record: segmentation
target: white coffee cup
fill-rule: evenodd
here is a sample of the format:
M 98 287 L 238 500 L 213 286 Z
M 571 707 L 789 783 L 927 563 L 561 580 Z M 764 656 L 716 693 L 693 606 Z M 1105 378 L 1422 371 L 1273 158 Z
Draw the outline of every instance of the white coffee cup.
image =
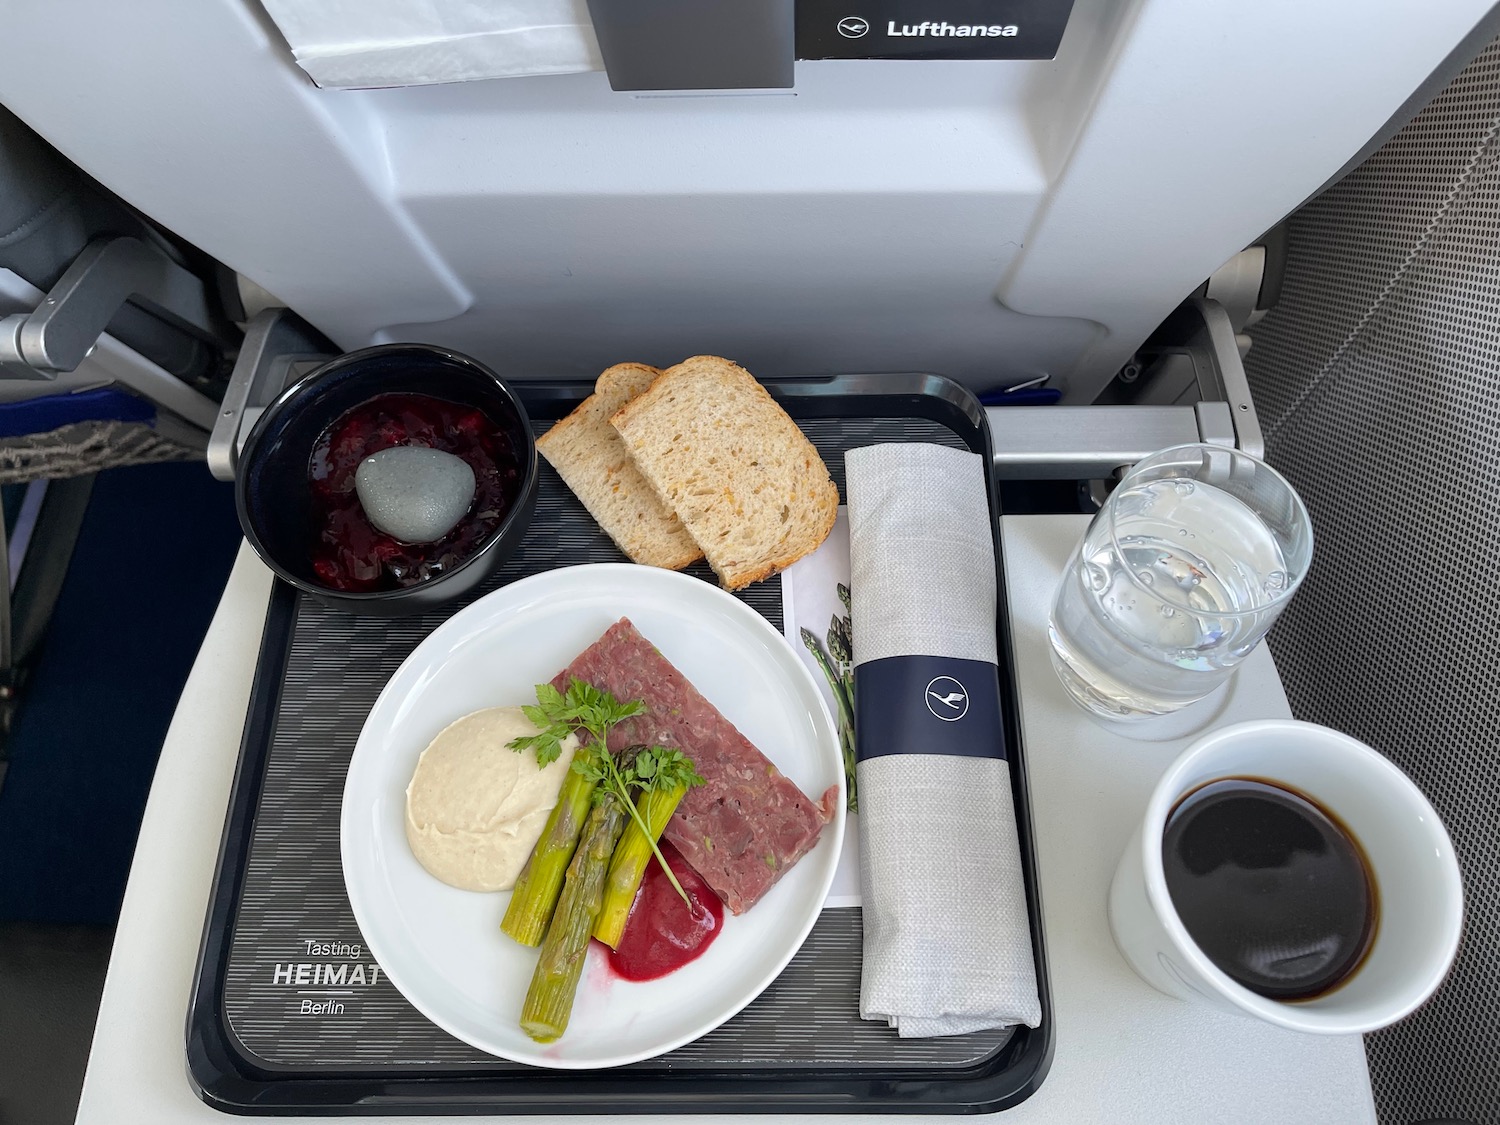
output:
M 1109 920 L 1118 948 L 1139 975 L 1161 991 L 1310 1033 L 1349 1034 L 1373 1031 L 1403 1018 L 1427 1000 L 1445 978 L 1456 954 L 1463 923 L 1462 883 L 1452 844 L 1435 810 L 1404 772 L 1365 744 L 1324 726 L 1290 720 L 1246 722 L 1220 729 L 1196 741 L 1170 766 L 1153 791 L 1143 822 L 1122 855 L 1109 895 Z M 1345 982 L 1314 999 L 1288 1002 L 1268 999 L 1233 981 L 1193 942 L 1172 903 L 1163 867 L 1162 844 L 1167 818 L 1182 797 L 1212 780 L 1247 777 L 1279 782 L 1314 799 L 1341 820 L 1364 849 L 1374 877 L 1378 908 L 1374 942 L 1363 962 Z

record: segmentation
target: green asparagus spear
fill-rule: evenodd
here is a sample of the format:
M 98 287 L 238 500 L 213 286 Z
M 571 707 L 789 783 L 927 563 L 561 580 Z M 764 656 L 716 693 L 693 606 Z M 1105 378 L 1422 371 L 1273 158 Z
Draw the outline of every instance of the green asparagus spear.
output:
M 501 925 L 503 932 L 525 945 L 536 946 L 541 942 L 558 900 L 569 864 L 575 853 L 598 783 L 571 769 L 563 782 L 557 803 L 552 810 L 541 835 L 518 879 Z
M 601 905 L 610 859 L 629 816 L 613 793 L 605 792 L 587 816 L 581 841 L 568 867 L 566 879 L 558 904 L 542 945 L 537 965 L 521 1011 L 520 1026 L 534 1041 L 553 1042 L 566 1030 L 594 924 Z
M 611 725 L 644 709 L 639 700 L 623 705 L 575 679 L 566 694 L 549 684 L 535 685 L 538 704 L 521 708 L 538 729 L 536 734 L 512 740 L 510 749 L 533 752 L 540 767 L 556 760 L 570 735 L 583 730 L 592 740 L 579 747 L 542 833 L 520 874 L 501 925 L 502 931 L 525 945 L 536 946 L 542 941 L 601 776 L 580 767 L 595 755 L 610 756 L 604 749 Z
M 653 855 L 652 841 L 658 839 L 689 786 L 682 784 L 663 790 L 649 790 L 642 793 L 636 803 L 639 816 L 628 825 L 610 863 L 602 907 L 594 929 L 594 936 L 612 948 L 617 948 L 637 892 Z M 643 832 L 642 823 L 650 830 Z
M 641 700 L 621 702 L 610 693 L 574 677 L 565 693 L 546 683 L 536 687 L 538 704 L 522 708 L 538 729 L 537 734 L 516 739 L 509 744 L 513 750 L 534 752 L 540 766 L 555 759 L 568 735 L 582 731 L 590 737 L 574 754 L 569 770 L 594 786 L 593 800 L 597 803 L 607 791 L 618 797 L 626 814 L 638 823 L 641 819 L 632 795 L 633 788 L 648 792 L 704 784 L 690 758 L 675 748 L 636 746 L 622 752 L 618 760 L 607 749 L 610 732 L 619 722 L 646 711 Z M 542 938 L 534 918 L 523 927 L 518 919 L 515 933 L 506 924 L 501 927 L 523 942 L 530 935 L 532 945 Z M 552 877 L 541 889 L 555 897 L 556 867 L 537 864 L 538 871 Z M 532 895 L 529 883 L 520 885 L 511 902 L 523 900 L 517 911 L 525 910 Z M 689 901 L 677 879 L 663 861 L 664 872 L 685 903 Z M 653 837 L 645 842 L 660 861 L 661 856 Z M 551 908 L 549 903 L 542 902 L 538 916 Z M 543 848 L 540 841 L 528 868 Z M 582 811 L 574 819 L 582 823 Z

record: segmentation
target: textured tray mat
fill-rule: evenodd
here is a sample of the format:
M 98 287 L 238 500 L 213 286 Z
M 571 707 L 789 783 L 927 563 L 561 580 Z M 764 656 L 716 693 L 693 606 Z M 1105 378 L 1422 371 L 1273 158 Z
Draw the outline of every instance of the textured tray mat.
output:
M 394 621 L 359 618 L 299 597 L 283 687 L 270 745 L 222 994 L 226 1022 L 247 1054 L 273 1068 L 303 1072 L 446 1070 L 485 1074 L 526 1068 L 480 1052 L 446 1034 L 417 1013 L 385 979 L 364 945 L 345 894 L 340 861 L 339 818 L 345 773 L 359 732 L 375 698 L 402 661 L 453 610 Z M 745 1010 L 712 1033 L 661 1058 L 635 1065 L 640 1070 L 817 1067 L 911 1069 L 970 1067 L 1006 1044 L 1009 1030 L 940 1039 L 902 1041 L 890 1030 L 857 1015 L 862 942 L 858 908 L 825 911 L 799 953 L 780 977 Z M 579 563 L 620 561 L 622 556 L 544 462 L 536 512 L 522 551 L 476 595 L 536 572 Z M 842 493 L 844 451 L 876 442 L 927 441 L 965 448 L 957 434 L 936 422 L 893 419 L 815 419 L 800 424 L 821 451 Z M 742 591 L 742 598 L 779 628 L 782 624 L 779 577 Z M 702 563 L 689 572 L 713 580 Z

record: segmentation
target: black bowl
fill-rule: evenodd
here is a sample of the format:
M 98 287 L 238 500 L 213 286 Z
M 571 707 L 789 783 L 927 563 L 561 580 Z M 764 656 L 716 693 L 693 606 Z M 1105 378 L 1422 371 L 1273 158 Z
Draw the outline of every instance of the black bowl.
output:
M 534 511 L 538 476 L 537 453 L 525 407 L 497 375 L 473 359 L 447 349 L 417 344 L 390 344 L 348 353 L 321 366 L 287 389 L 263 412 L 246 441 L 236 472 L 236 501 L 240 523 L 252 547 L 280 578 L 327 603 L 359 614 L 392 617 L 430 610 L 470 592 L 517 548 Z M 313 539 L 309 461 L 315 443 L 330 424 L 351 409 L 381 394 L 420 393 L 480 410 L 515 443 L 521 468 L 520 490 L 500 524 L 476 545 L 471 556 L 444 573 L 404 588 L 367 592 L 332 590 L 315 576 L 310 555 Z

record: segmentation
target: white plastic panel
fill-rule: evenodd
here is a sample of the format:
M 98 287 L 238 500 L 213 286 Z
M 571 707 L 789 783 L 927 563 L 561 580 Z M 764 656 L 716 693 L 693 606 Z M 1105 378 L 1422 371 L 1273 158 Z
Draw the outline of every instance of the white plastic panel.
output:
M 622 358 L 666 363 L 701 350 L 730 354 L 761 375 L 903 369 L 940 370 L 983 388 L 1046 373 L 1076 401 L 1088 400 L 1180 298 L 1320 185 L 1362 145 L 1490 7 L 1490 0 L 1450 0 L 1415 17 L 1397 0 L 1238 4 L 1200 0 L 1081 0 L 1055 62 L 801 62 L 793 92 L 671 97 L 612 93 L 601 73 L 366 91 L 317 90 L 297 68 L 273 27 L 248 0 L 11 2 L 0 47 L 0 101 L 124 198 L 285 300 L 346 348 L 381 339 L 420 339 L 461 347 L 514 376 L 587 376 Z

